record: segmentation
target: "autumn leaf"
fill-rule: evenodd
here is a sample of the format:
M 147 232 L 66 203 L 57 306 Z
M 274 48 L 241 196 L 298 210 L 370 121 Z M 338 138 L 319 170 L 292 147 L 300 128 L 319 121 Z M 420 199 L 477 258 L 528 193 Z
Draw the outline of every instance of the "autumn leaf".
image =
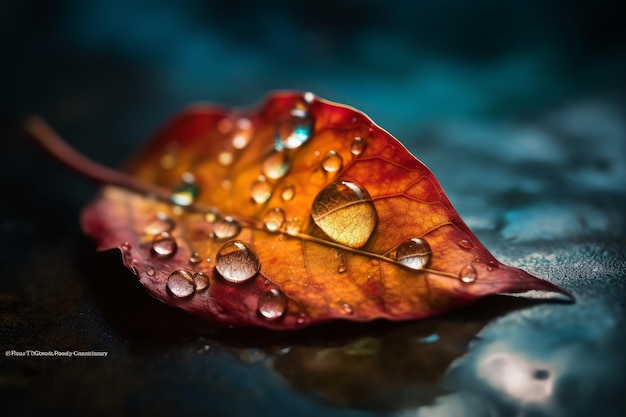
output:
M 125 263 L 153 297 L 216 323 L 290 329 L 337 319 L 368 321 L 379 318 L 391 320 L 419 319 L 457 308 L 490 294 L 544 291 L 572 298 L 566 291 L 521 270 L 500 264 L 480 243 L 457 214 L 433 174 L 400 143 L 358 110 L 316 98 L 312 93 L 273 93 L 257 110 L 227 109 L 209 105 L 193 106 L 169 122 L 120 172 L 101 167 L 72 152 L 38 119 L 31 119 L 27 126 L 51 151 L 81 172 L 106 183 L 97 199 L 85 208 L 81 219 L 84 231 L 96 241 L 100 250 L 119 248 Z

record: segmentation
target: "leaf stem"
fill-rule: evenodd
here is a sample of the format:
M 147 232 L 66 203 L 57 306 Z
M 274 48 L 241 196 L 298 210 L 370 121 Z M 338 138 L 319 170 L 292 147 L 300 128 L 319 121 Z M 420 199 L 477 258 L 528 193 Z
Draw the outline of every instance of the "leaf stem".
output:
M 24 128 L 36 142 L 40 145 L 57 160 L 67 167 L 87 178 L 98 183 L 116 185 L 126 189 L 147 195 L 151 195 L 162 200 L 170 201 L 172 193 L 168 190 L 151 183 L 144 181 L 125 173 L 102 165 L 86 157 L 74 149 L 53 130 L 47 122 L 38 116 L 28 116 L 24 122 Z

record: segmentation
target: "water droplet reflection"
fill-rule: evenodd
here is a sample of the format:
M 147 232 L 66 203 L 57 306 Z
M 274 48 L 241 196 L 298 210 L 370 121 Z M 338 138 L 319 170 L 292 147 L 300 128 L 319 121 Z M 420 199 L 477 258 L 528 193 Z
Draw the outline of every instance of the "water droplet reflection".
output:
M 237 283 L 244 282 L 254 277 L 260 271 L 260 263 L 255 253 L 244 243 L 240 241 L 231 241 L 223 245 L 220 249 L 217 254 L 215 263 L 216 269 L 224 279 L 230 282 Z
M 259 298 L 258 305 L 258 313 L 264 318 L 268 320 L 275 320 L 283 316 L 287 310 L 288 300 L 285 294 L 281 291 L 277 289 L 271 289 L 266 292 Z
M 202 291 L 209 287 L 210 283 L 209 276 L 202 272 L 197 272 L 192 277 L 195 284 L 196 293 L 197 292 Z

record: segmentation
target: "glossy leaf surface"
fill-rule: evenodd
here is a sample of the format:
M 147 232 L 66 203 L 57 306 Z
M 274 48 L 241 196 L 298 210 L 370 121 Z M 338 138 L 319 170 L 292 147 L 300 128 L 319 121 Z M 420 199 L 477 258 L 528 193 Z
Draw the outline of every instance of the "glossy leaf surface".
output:
M 82 219 L 83 229 L 98 242 L 100 249 L 121 248 L 124 262 L 153 296 L 216 323 L 290 329 L 335 319 L 367 321 L 379 318 L 402 320 L 427 317 L 456 308 L 487 295 L 537 290 L 568 295 L 565 291 L 518 269 L 500 264 L 473 235 L 455 211 L 433 174 L 393 137 L 373 123 L 368 117 L 354 109 L 318 99 L 309 93 L 274 93 L 256 110 L 230 110 L 207 105 L 190 108 L 174 119 L 124 168 L 130 175 L 171 192 L 170 202 L 115 186 L 105 186 L 99 198 L 85 209 Z

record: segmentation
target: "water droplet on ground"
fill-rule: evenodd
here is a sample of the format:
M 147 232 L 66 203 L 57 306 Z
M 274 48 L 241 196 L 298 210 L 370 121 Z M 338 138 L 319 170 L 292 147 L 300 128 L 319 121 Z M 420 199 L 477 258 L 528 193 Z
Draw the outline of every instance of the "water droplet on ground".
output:
M 229 216 L 227 216 L 216 221 L 214 225 L 214 234 L 216 238 L 221 239 L 229 239 L 235 237 L 240 233 L 241 229 L 241 225 L 236 220 Z
M 280 230 L 283 225 L 285 221 L 285 212 L 280 208 L 273 208 L 266 213 L 263 219 L 264 225 L 267 230 L 273 232 Z
M 202 291 L 209 287 L 210 283 L 209 276 L 202 272 L 197 272 L 192 277 L 195 284 L 196 293 L 197 292 Z
M 459 277 L 462 282 L 466 283 L 470 283 L 474 282 L 477 278 L 477 272 L 474 266 L 467 264 L 461 271 Z
M 271 198 L 272 192 L 272 187 L 262 175 L 252 184 L 251 190 L 251 194 L 252 198 L 255 202 L 260 204 L 264 203 Z
M 194 281 L 190 273 L 184 270 L 176 270 L 170 274 L 167 280 L 167 288 L 170 294 L 176 297 L 181 298 L 188 297 L 195 292 L 195 286 Z
M 355 137 L 351 145 L 351 146 L 350 150 L 353 155 L 357 156 L 362 154 L 365 149 L 365 142 L 362 138 L 357 136 L 358 137 Z
M 285 174 L 286 175 L 290 168 L 290 163 L 287 156 L 286 152 L 283 150 L 274 150 L 264 160 L 262 165 L 263 173 L 267 178 L 274 179 L 282 178 Z
M 185 172 L 182 176 L 180 184 L 176 187 L 171 197 L 172 202 L 180 206 L 188 206 L 192 204 L 196 198 L 199 193 L 199 188 L 196 183 L 195 176 L 189 172 Z
M 334 173 L 338 171 L 342 168 L 343 161 L 340 155 L 335 152 L 337 151 L 331 150 L 326 154 L 321 163 L 322 169 L 326 172 L 330 173 Z
M 268 320 L 275 320 L 283 316 L 287 310 L 288 300 L 285 294 L 281 291 L 277 289 L 271 289 L 266 292 L 259 298 L 258 305 L 258 313 L 264 318 Z
M 345 181 L 340 181 L 329 184 L 317 195 L 313 203 L 311 213 L 314 221 L 333 241 L 355 248 L 359 248 L 367 242 L 377 223 L 377 214 L 370 196 L 366 190 L 351 182 Z
M 175 239 L 167 232 L 162 232 L 154 237 L 151 246 L 152 252 L 156 255 L 160 257 L 168 257 L 173 255 L 177 250 L 177 244 Z
M 231 241 L 223 245 L 218 252 L 216 258 L 216 269 L 225 280 L 235 283 L 240 283 L 248 280 L 254 277 L 260 271 L 260 263 L 255 253 L 244 243 L 240 241 Z
M 400 263 L 412 269 L 419 270 L 425 268 L 431 259 L 432 252 L 425 240 L 418 238 L 413 238 L 401 243 L 395 250 L 395 255 L 392 257 Z

